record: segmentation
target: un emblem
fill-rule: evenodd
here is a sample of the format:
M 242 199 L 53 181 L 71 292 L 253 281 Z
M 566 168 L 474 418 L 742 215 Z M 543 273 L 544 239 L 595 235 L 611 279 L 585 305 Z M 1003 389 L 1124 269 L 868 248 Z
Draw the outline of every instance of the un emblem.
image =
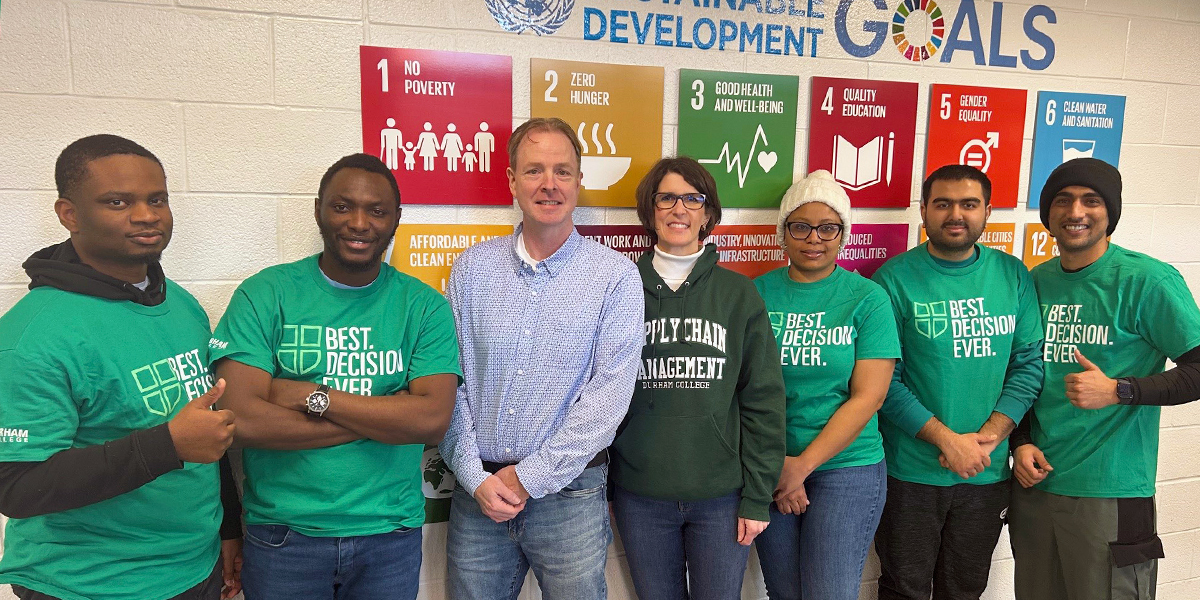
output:
M 555 33 L 569 17 L 573 9 L 575 0 L 485 0 L 489 12 L 501 27 L 506 31 L 519 33 L 530 30 L 539 35 L 549 35 Z
M 926 303 L 913 302 L 913 314 L 916 328 L 919 333 L 931 339 L 939 337 L 947 329 L 947 306 L 945 301 Z

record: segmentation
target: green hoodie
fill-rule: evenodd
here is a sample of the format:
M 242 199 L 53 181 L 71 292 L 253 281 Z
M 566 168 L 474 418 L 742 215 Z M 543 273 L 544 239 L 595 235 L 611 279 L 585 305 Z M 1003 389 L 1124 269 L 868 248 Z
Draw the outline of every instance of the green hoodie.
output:
M 739 516 L 765 522 L 785 456 L 784 389 L 774 338 L 763 302 L 749 279 L 717 265 L 717 246 L 709 244 L 678 291 L 672 291 L 652 266 L 653 248 L 638 260 L 646 301 L 645 341 L 638 378 L 628 415 L 618 430 L 612 449 L 612 480 L 631 493 L 662 499 L 692 501 L 719 497 L 741 489 Z

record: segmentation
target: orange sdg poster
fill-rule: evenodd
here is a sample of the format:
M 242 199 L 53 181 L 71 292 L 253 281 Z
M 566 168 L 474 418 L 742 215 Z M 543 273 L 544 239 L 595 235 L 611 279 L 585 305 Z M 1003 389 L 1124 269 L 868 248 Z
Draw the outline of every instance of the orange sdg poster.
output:
M 582 193 L 578 204 L 594 206 L 635 206 L 634 191 L 639 180 L 662 155 L 664 69 L 660 67 L 636 66 L 540 59 L 532 59 L 530 72 L 531 112 L 532 117 L 560 117 L 574 128 L 582 145 Z
M 1041 223 L 1027 223 L 1025 231 L 1023 261 L 1029 270 L 1040 264 L 1059 256 L 1059 250 L 1055 240 Z
M 401 224 L 397 229 L 388 262 L 398 270 L 414 277 L 444 293 L 454 260 L 467 248 L 475 244 L 492 238 L 511 234 L 515 228 L 511 225 Z
M 985 246 L 1002 251 L 1011 255 L 1014 254 L 1015 244 L 1015 224 L 1011 223 L 988 223 L 978 242 Z M 923 243 L 928 239 L 923 225 L 920 226 L 919 243 Z

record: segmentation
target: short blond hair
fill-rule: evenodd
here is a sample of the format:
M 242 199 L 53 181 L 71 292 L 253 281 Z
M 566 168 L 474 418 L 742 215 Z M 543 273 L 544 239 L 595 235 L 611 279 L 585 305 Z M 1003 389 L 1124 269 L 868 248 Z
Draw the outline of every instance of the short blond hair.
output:
M 545 131 L 560 133 L 567 137 L 575 151 L 577 159 L 577 168 L 581 164 L 582 146 L 574 130 L 562 119 L 555 117 L 540 117 L 531 119 L 522 124 L 514 130 L 508 142 L 507 149 L 510 163 L 515 166 L 516 154 L 520 143 L 526 139 L 530 133 Z

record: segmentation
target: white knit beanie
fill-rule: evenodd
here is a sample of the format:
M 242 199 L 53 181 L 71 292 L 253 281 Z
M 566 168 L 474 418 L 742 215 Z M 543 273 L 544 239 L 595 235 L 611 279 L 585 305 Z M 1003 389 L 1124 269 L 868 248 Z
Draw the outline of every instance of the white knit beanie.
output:
M 777 227 L 778 242 L 782 248 L 785 243 L 785 224 L 788 217 L 800 206 L 813 202 L 820 202 L 825 204 L 838 214 L 843 224 L 842 238 L 839 250 L 844 246 L 849 236 L 851 225 L 851 207 L 849 197 L 841 185 L 836 182 L 828 170 L 817 170 L 792 185 L 782 197 Z

